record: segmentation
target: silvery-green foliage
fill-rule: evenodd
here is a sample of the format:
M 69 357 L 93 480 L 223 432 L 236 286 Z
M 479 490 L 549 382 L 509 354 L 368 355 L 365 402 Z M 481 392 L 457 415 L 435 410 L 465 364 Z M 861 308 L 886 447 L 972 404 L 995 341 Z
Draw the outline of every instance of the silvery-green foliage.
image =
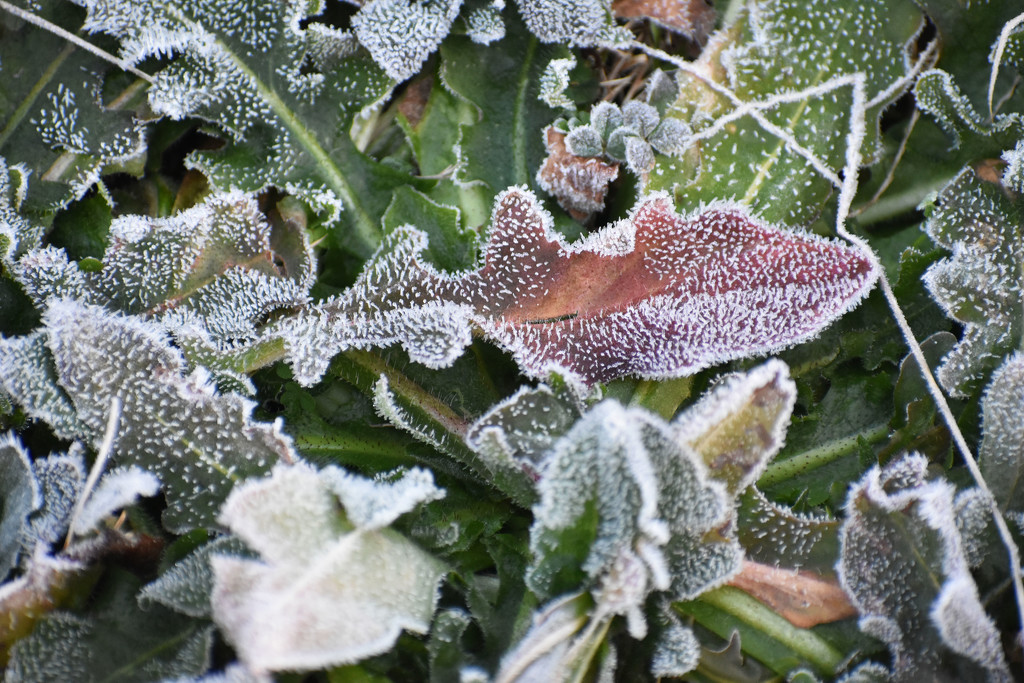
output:
M 552 447 L 542 469 L 530 538 L 534 559 L 526 578 L 532 589 L 540 595 L 556 594 L 574 588 L 588 588 L 604 599 L 616 613 L 628 615 L 635 623 L 644 621 L 640 609 L 651 590 L 667 591 L 673 599 L 689 599 L 724 582 L 738 569 L 741 556 L 738 544 L 726 534 L 705 542 L 707 532 L 725 527 L 732 514 L 732 503 L 724 486 L 708 477 L 700 456 L 677 440 L 670 426 L 655 415 L 607 399 L 590 410 Z
M 1000 139 L 1015 140 L 1024 135 L 1024 119 L 1019 112 L 997 113 L 993 118 L 980 114 L 960 89 L 951 74 L 940 69 L 932 69 L 922 74 L 915 84 L 914 91 L 915 99 L 919 108 L 934 118 L 951 137 L 955 146 L 959 146 L 967 137 L 985 136 Z
M 911 453 L 883 468 L 873 467 L 850 491 L 841 532 L 841 548 L 838 569 L 840 582 L 860 614 L 859 628 L 886 643 L 893 655 L 892 676 L 897 680 L 921 680 L 939 676 L 941 671 L 958 671 L 964 680 L 1011 681 L 998 630 L 982 606 L 955 521 L 954 487 L 944 479 L 927 480 L 927 459 Z
M 393 80 L 401 82 L 416 74 L 425 61 L 447 35 L 462 4 L 461 0 L 372 0 L 364 5 L 352 20 L 352 26 L 360 42 Z
M 80 442 L 74 442 L 67 453 L 55 453 L 43 458 L 34 459 L 33 466 L 42 494 L 42 506 L 31 516 L 25 540 L 26 547 L 31 548 L 38 544 L 49 546 L 65 538 L 76 503 L 83 490 L 86 478 L 84 459 L 84 449 Z
M 47 335 L 40 330 L 21 337 L 0 338 L 0 387 L 16 401 L 32 417 L 46 422 L 58 437 L 66 439 L 81 438 L 89 433 L 88 427 L 82 420 L 65 390 L 60 386 L 57 369 L 47 346 Z
M 210 599 L 214 584 L 213 573 L 210 562 L 213 555 L 232 555 L 250 558 L 252 554 L 240 540 L 233 536 L 222 536 L 201 546 L 166 570 L 160 577 L 143 587 L 138 594 L 139 603 L 144 608 L 151 603 L 157 603 L 186 615 L 197 618 L 211 618 L 213 613 Z
M 677 617 L 669 613 L 669 623 L 658 635 L 655 645 L 655 651 L 651 661 L 650 673 L 657 678 L 668 678 L 682 676 L 696 668 L 700 657 L 700 643 L 691 629 L 680 623 Z
M 71 532 L 78 535 L 84 535 L 99 525 L 102 520 L 116 511 L 135 503 L 139 497 L 153 497 L 160 489 L 160 480 L 151 473 L 133 465 L 128 467 L 116 468 L 104 475 L 95 489 L 89 492 L 87 499 L 73 520 Z
M 611 161 L 625 162 L 633 173 L 641 176 L 649 172 L 655 164 L 654 151 L 673 156 L 685 148 L 690 129 L 681 119 L 665 116 L 668 106 L 678 96 L 678 88 L 672 79 L 659 70 L 645 89 L 645 101 L 632 100 L 619 107 L 612 103 L 602 101 L 593 106 L 590 113 L 590 123 L 572 127 L 566 137 L 566 147 L 571 154 L 583 157 L 602 156 Z
M 0 156 L 0 263 L 9 268 L 17 257 L 38 245 L 43 233 L 42 228 L 31 222 L 19 212 L 27 190 L 29 170 L 23 165 L 17 164 L 10 166 L 4 158 Z
M 415 505 L 443 496 L 427 471 L 413 470 L 389 483 L 364 481 L 330 467 L 320 472 L 304 464 L 276 467 L 268 479 L 249 481 L 230 494 L 218 520 L 261 556 L 261 561 L 216 554 L 211 561 L 215 580 L 212 599 L 214 617 L 244 662 L 256 671 L 307 670 L 353 662 L 389 649 L 403 629 L 426 633 L 438 598 L 437 585 L 445 570 L 442 563 L 385 525 Z M 356 514 L 348 516 L 337 493 L 339 489 Z
M 106 423 L 113 396 L 120 396 L 123 406 L 113 458 L 122 465 L 135 464 L 158 475 L 170 503 L 163 520 L 169 529 L 185 530 L 213 524 L 217 509 L 236 481 L 267 472 L 277 460 L 295 460 L 290 439 L 281 432 L 281 423 L 267 424 L 251 419 L 253 404 L 237 394 L 219 394 L 202 368 L 186 374 L 186 361 L 157 324 L 72 301 L 52 302 L 43 317 L 45 342 L 55 367 L 53 391 L 69 399 L 87 441 L 97 443 Z M 50 376 L 15 378 L 44 384 L 52 380 Z M 0 357 L 17 340 L 4 340 Z M 16 368 L 18 372 L 34 373 L 33 366 Z
M 0 436 L 0 581 L 4 578 L 15 565 L 22 548 L 22 540 L 29 527 L 29 516 L 42 505 L 42 495 L 27 452 L 18 438 L 11 431 Z
M 505 25 L 501 13 L 505 6 L 505 0 L 492 0 L 488 2 L 466 2 L 465 18 L 467 34 L 473 42 L 484 45 L 488 45 L 502 39 L 505 35 Z
M 81 616 L 68 612 L 57 612 L 41 620 L 29 636 L 18 641 L 12 649 L 5 680 L 13 682 L 118 680 L 143 682 L 197 676 L 205 672 L 210 665 L 213 643 L 213 628 L 207 624 L 174 613 L 159 606 L 143 611 L 135 604 L 133 595 L 122 584 L 112 599 L 97 608 L 91 616 Z M 123 577 L 128 589 L 134 588 L 130 579 Z
M 544 43 L 564 43 L 574 47 L 615 47 L 627 45 L 634 37 L 627 29 L 617 26 L 611 13 L 611 2 L 607 0 L 517 0 L 520 11 L 530 31 Z
M 925 284 L 948 315 L 965 325 L 962 337 L 956 348 L 945 357 L 938 371 L 938 378 L 946 389 L 957 396 L 965 396 L 982 387 L 991 373 L 1009 353 L 1020 346 L 1024 325 L 1019 304 L 1024 283 L 1017 266 L 1024 257 L 1024 203 L 1017 197 L 1008 196 L 1000 185 L 982 180 L 972 168 L 966 168 L 941 191 L 936 199 L 925 206 L 928 217 L 925 229 L 937 244 L 952 251 L 952 255 L 932 265 L 924 277 Z M 1008 176 L 1004 182 L 1012 188 L 1012 177 Z
M 1024 514 L 1024 491 L 1022 486 L 1024 474 L 1024 412 L 1021 408 L 1024 404 L 1024 355 L 1018 352 L 1010 356 L 994 374 L 987 388 L 982 402 L 983 420 L 983 437 L 979 452 L 979 466 L 998 507 L 1006 513 Z
M 549 62 L 540 80 L 540 92 L 538 97 L 550 107 L 560 109 L 575 110 L 575 103 L 564 94 L 570 83 L 570 73 L 577 65 L 576 57 L 572 56 L 564 59 L 554 59 Z

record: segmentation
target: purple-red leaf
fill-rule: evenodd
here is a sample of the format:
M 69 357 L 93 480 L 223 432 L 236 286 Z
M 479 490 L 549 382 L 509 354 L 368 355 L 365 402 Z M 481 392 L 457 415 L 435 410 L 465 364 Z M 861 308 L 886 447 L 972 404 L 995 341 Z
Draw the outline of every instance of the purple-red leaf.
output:
M 855 247 L 766 225 L 735 204 L 715 203 L 685 217 L 676 214 L 667 195 L 655 195 L 641 202 L 627 218 L 570 246 L 551 229 L 551 218 L 529 191 L 512 187 L 498 197 L 479 269 L 457 274 L 441 273 L 422 258 L 426 237 L 413 227 L 395 232 L 350 291 L 315 308 L 284 333 L 300 380 L 314 381 L 326 366 L 325 351 L 402 343 L 413 359 L 435 366 L 446 365 L 461 353 L 475 328 L 513 354 L 524 374 L 540 377 L 556 366 L 591 383 L 628 375 L 662 378 L 685 375 L 721 361 L 772 352 L 811 337 L 865 296 L 878 274 L 873 258 Z

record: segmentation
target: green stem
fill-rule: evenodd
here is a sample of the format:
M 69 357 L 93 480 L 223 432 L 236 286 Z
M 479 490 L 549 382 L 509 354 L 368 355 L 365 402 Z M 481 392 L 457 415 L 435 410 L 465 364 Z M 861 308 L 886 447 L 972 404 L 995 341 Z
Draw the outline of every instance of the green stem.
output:
M 758 487 L 763 489 L 811 470 L 821 467 L 855 451 L 861 438 L 870 443 L 876 443 L 886 438 L 889 433 L 888 423 L 881 423 L 850 436 L 837 439 L 780 461 L 771 463 L 757 482 Z
M 698 601 L 710 605 L 756 629 L 789 648 L 822 673 L 833 674 L 843 661 L 843 654 L 810 630 L 798 628 L 769 608 L 743 591 L 729 586 L 725 586 L 701 595 Z

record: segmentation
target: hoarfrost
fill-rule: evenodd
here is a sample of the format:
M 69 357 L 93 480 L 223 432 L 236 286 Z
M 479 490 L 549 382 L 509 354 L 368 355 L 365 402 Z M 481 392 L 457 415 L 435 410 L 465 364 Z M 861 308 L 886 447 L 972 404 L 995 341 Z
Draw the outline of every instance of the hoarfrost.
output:
M 116 468 L 105 475 L 95 490 L 91 493 L 75 519 L 71 529 L 73 534 L 84 535 L 99 525 L 103 519 L 114 512 L 134 503 L 140 497 L 153 497 L 160 488 L 159 479 L 152 474 L 136 466 Z
M 1005 512 L 1024 512 L 1024 431 L 1024 413 L 1021 409 L 1024 404 L 1024 354 L 1016 352 L 994 374 L 982 400 L 983 425 L 983 437 L 979 452 L 979 466 L 998 507 Z
M 45 458 L 37 459 L 33 464 L 42 494 L 43 503 L 40 509 L 31 517 L 24 544 L 30 549 L 39 543 L 49 546 L 66 536 L 75 506 L 84 487 L 86 476 L 83 454 L 84 449 L 79 442 L 75 442 L 66 454 L 52 454 Z
M 43 499 L 29 456 L 23 445 L 12 431 L 0 435 L 0 582 L 4 579 L 17 562 L 22 546 L 22 540 L 29 527 L 29 516 L 42 505 Z
M 235 555 L 241 557 L 250 557 L 251 553 L 242 542 L 232 536 L 222 536 L 202 546 L 173 565 L 157 579 L 143 587 L 138 593 L 138 601 L 143 608 L 152 603 L 158 603 L 194 618 L 208 618 L 212 616 L 212 608 L 210 601 L 214 580 L 210 562 L 213 555 Z
M 249 481 L 232 493 L 221 512 L 220 521 L 261 555 L 262 562 L 217 554 L 211 561 L 215 581 L 212 599 L 214 617 L 245 663 L 256 671 L 309 670 L 356 661 L 389 649 L 403 628 L 424 634 L 428 629 L 438 596 L 436 587 L 445 569 L 441 563 L 392 530 L 353 525 L 353 519 L 339 513 L 338 499 L 332 489 L 347 477 L 301 465 L 275 468 L 269 479 Z M 357 486 L 348 483 L 348 494 L 386 498 L 359 504 L 365 510 L 377 510 L 363 516 L 373 524 L 406 511 L 414 498 L 431 496 L 421 484 L 410 487 L 419 493 L 395 496 L 387 487 Z
M 577 65 L 576 58 L 572 56 L 564 59 L 553 59 L 549 62 L 542 75 L 539 84 L 539 91 L 538 98 L 552 108 L 574 110 L 576 105 L 564 94 L 570 83 L 570 73 Z
M 611 14 L 610 0 L 518 0 L 519 9 L 530 31 L 545 43 L 566 43 L 574 47 L 624 47 L 634 38 L 629 31 L 616 25 Z
M 570 246 L 551 230 L 552 219 L 529 191 L 512 187 L 497 197 L 490 230 L 478 270 L 452 275 L 438 271 L 421 257 L 427 236 L 411 227 L 393 232 L 348 292 L 312 307 L 281 327 L 287 351 L 299 382 L 314 383 L 324 371 L 331 355 L 346 349 L 402 343 L 413 359 L 435 368 L 450 364 L 470 341 L 472 326 L 512 353 L 524 374 L 540 378 L 556 367 L 590 384 L 626 375 L 663 378 L 687 374 L 724 360 L 776 351 L 814 336 L 823 326 L 855 305 L 867 292 L 878 275 L 872 258 L 860 250 L 809 235 L 797 235 L 763 224 L 735 205 L 715 202 L 685 217 L 677 215 L 666 195 L 650 196 L 633 209 L 629 218 Z
M 359 40 L 392 79 L 401 82 L 416 74 L 423 63 L 447 35 L 462 4 L 461 0 L 370 0 L 352 19 L 352 25 Z
M 505 37 L 505 26 L 500 12 L 505 8 L 505 0 L 494 0 L 484 7 L 471 9 L 466 18 L 467 34 L 476 44 L 488 45 Z
M 883 640 L 893 653 L 893 679 L 900 680 L 932 678 L 944 664 L 949 649 L 963 656 L 956 664 L 964 679 L 980 679 L 982 672 L 989 681 L 1011 681 L 996 626 L 983 609 L 971 574 L 954 517 L 954 486 L 943 480 L 927 481 L 928 461 L 921 455 L 907 455 L 884 468 L 874 467 L 850 490 L 841 535 L 841 548 L 838 569 L 841 584 L 861 614 L 861 629 Z

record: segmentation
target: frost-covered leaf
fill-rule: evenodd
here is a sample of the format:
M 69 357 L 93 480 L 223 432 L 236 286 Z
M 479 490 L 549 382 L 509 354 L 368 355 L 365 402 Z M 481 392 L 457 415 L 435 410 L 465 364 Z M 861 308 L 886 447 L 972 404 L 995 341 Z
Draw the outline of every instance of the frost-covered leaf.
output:
M 521 387 L 516 393 L 495 405 L 471 425 L 466 434 L 466 443 L 489 460 L 526 463 L 534 467 L 538 466 L 546 450 L 573 425 L 583 412 L 581 396 L 582 391 L 570 382 L 557 382 L 553 385 L 541 384 L 536 387 Z
M 577 65 L 576 57 L 572 56 L 564 59 L 554 59 L 549 62 L 540 79 L 539 88 L 539 99 L 552 108 L 556 109 L 560 108 L 570 110 L 575 110 L 575 103 L 564 94 L 570 83 L 570 73 Z
M 71 530 L 75 534 L 84 535 L 96 527 L 106 517 L 112 513 L 136 502 L 138 498 L 155 496 L 160 487 L 160 482 L 153 474 L 135 466 L 117 468 L 104 475 L 96 489 L 92 491 L 74 521 Z
M 138 594 L 139 603 L 144 608 L 153 603 L 157 603 L 189 616 L 199 618 L 210 618 L 213 613 L 210 599 L 214 584 L 213 572 L 210 562 L 213 555 L 236 555 L 242 557 L 250 557 L 251 553 L 242 542 L 232 536 L 224 536 L 205 544 L 174 564 L 157 579 L 143 587 Z
M 351 234 L 342 237 L 355 249 L 368 254 L 379 241 L 379 219 L 387 205 L 386 190 L 402 183 L 402 175 L 369 159 L 357 150 L 349 135 L 350 120 L 359 110 L 383 97 L 394 83 L 367 53 L 352 47 L 350 35 L 327 28 L 312 30 L 303 27 L 310 14 L 322 10 L 322 3 L 282 2 L 275 0 L 241 0 L 225 7 L 215 3 L 192 3 L 167 0 L 140 5 L 130 0 L 95 0 L 88 3 L 87 30 L 115 35 L 121 42 L 120 57 L 135 65 L 149 57 L 174 55 L 173 62 L 155 74 L 155 84 L 148 90 L 150 106 L 158 113 L 177 119 L 197 116 L 222 130 L 227 142 L 221 150 L 192 152 L 186 163 L 204 173 L 216 189 L 258 192 L 273 186 L 300 197 L 332 223 L 340 218 Z M 323 71 L 307 69 L 307 54 Z
M 714 27 L 716 15 L 713 3 L 708 0 L 612 0 L 612 10 L 615 16 L 627 19 L 646 18 L 651 19 L 671 30 L 690 37 L 693 41 L 703 44 Z
M 580 654 L 588 650 L 584 647 L 573 647 L 577 643 L 576 636 L 587 623 L 587 612 L 590 605 L 585 594 L 575 594 L 554 600 L 534 612 L 529 629 L 517 643 L 502 658 L 499 670 L 495 678 L 497 683 L 530 683 L 543 681 L 570 680 L 573 674 L 581 675 L 580 666 L 585 671 L 590 660 L 579 662 Z M 590 638 L 595 639 L 592 632 Z
M 215 580 L 212 602 L 215 618 L 246 664 L 257 670 L 307 670 L 356 661 L 389 649 L 403 629 L 426 633 L 437 601 L 437 584 L 445 570 L 440 562 L 391 529 L 359 526 L 361 520 L 375 525 L 405 512 L 413 503 L 439 494 L 425 479 L 431 475 L 417 469 L 409 473 L 414 483 L 377 484 L 356 479 L 330 467 L 320 473 L 305 465 L 276 468 L 270 478 L 244 484 L 228 498 L 219 520 L 262 556 L 262 561 L 219 555 L 211 559 Z M 364 512 L 355 520 L 339 510 L 338 487 Z
M 696 668 L 700 657 L 700 643 L 691 629 L 685 626 L 673 615 L 671 622 L 658 636 L 655 646 L 655 651 L 651 659 L 650 673 L 657 678 L 665 678 L 680 677 Z
M 22 547 L 22 539 L 28 528 L 30 515 L 42 505 L 42 495 L 28 454 L 21 442 L 11 431 L 0 436 L 0 582 L 15 565 Z
M 87 433 L 87 428 L 78 415 L 69 397 L 58 383 L 57 370 L 46 347 L 46 335 L 40 331 L 20 337 L 0 338 L 0 387 L 26 410 L 29 415 L 47 423 L 57 436 L 66 439 L 79 438 Z
M 57 368 L 58 383 L 70 398 L 91 440 L 97 441 L 105 426 L 112 397 L 121 396 L 123 407 L 113 458 L 123 465 L 135 464 L 159 476 L 169 501 L 163 519 L 168 529 L 182 531 L 199 526 L 212 526 L 218 509 L 236 481 L 267 472 L 277 460 L 291 461 L 295 458 L 290 439 L 281 432 L 281 423 L 259 423 L 250 418 L 254 404 L 235 394 L 218 394 L 202 368 L 186 376 L 184 360 L 157 325 L 131 317 L 109 313 L 97 307 L 67 301 L 53 303 L 44 316 L 48 345 Z
M 547 155 L 537 174 L 537 183 L 543 190 L 556 197 L 560 205 L 578 220 L 584 220 L 604 208 L 604 199 L 609 185 L 618 175 L 618 164 L 606 162 L 592 155 L 579 155 L 568 152 L 566 144 L 566 135 L 550 125 L 544 132 Z M 593 150 L 581 142 L 576 144 L 574 148 L 588 152 Z M 576 130 L 593 130 L 588 127 Z M 600 153 L 599 147 L 595 150 Z
M 42 219 L 56 209 L 83 195 L 105 174 L 128 170 L 138 171 L 147 151 L 143 125 L 125 105 L 136 86 L 125 80 L 126 89 L 105 100 L 101 93 L 105 73 L 114 70 L 108 63 L 84 50 L 77 49 L 62 37 L 17 18 L 5 11 L 0 16 L 0 78 L 4 79 L 3 92 L 0 96 L 0 153 L 32 178 L 19 208 L 34 218 Z M 80 29 L 82 12 L 70 2 L 29 3 L 34 13 L 74 33 Z
M 943 307 L 948 315 L 965 325 L 961 340 L 953 351 L 944 358 L 937 374 L 944 387 L 954 395 L 965 396 L 983 386 L 990 374 L 1012 350 L 1019 348 L 1024 329 L 1019 303 L 1024 282 L 1017 267 L 1024 257 L 1024 201 L 1006 195 L 1002 185 L 980 179 L 972 168 L 963 170 L 926 208 L 928 219 L 925 228 L 932 239 L 941 246 L 952 251 L 952 256 L 936 263 L 929 268 L 924 279 L 932 295 Z
M 952 139 L 955 147 L 969 142 L 974 153 L 983 156 L 987 148 L 1002 149 L 1024 136 L 1024 118 L 1018 113 L 1000 114 L 991 119 L 979 113 L 971 102 L 961 90 L 951 74 L 943 70 L 935 69 L 923 73 L 915 84 L 914 93 L 918 107 L 937 121 Z
M 122 573 L 112 595 L 95 605 L 91 616 L 62 612 L 54 613 L 37 624 L 32 634 L 15 643 L 5 679 L 12 682 L 57 681 L 90 681 L 118 680 L 143 682 L 201 675 L 209 667 L 213 642 L 213 629 L 208 624 L 179 615 L 158 605 L 143 612 L 134 600 L 135 580 Z
M 534 176 L 544 156 L 543 141 L 539 132 L 552 121 L 552 111 L 539 97 L 544 70 L 553 58 L 566 58 L 569 52 L 563 47 L 539 45 L 517 16 L 506 10 L 506 34 L 501 43 L 501 51 L 477 44 L 466 37 L 453 36 L 442 45 L 441 79 L 445 86 L 477 110 L 472 122 L 461 124 L 457 152 L 458 163 L 454 178 L 460 185 L 483 183 L 492 196 L 512 185 L 526 185 L 534 182 Z M 520 106 L 510 106 L 508 98 L 511 91 L 523 93 Z
M 979 466 L 997 505 L 1005 512 L 1024 513 L 1024 407 L 1024 356 L 1018 352 L 1013 354 L 994 374 L 982 402 L 984 434 L 978 455 Z
M 830 517 L 798 513 L 791 509 L 768 500 L 758 489 L 751 487 L 741 495 L 739 502 L 737 533 L 749 559 L 764 564 L 810 570 L 823 574 L 831 574 L 838 552 L 839 521 Z
M 687 217 L 678 216 L 665 196 L 650 197 L 633 210 L 631 217 L 569 246 L 551 230 L 551 219 L 530 193 L 514 187 L 498 197 L 480 269 L 454 275 L 442 273 L 423 262 L 424 234 L 412 228 L 393 232 L 384 248 L 347 292 L 313 307 L 282 328 L 289 355 L 299 382 L 313 382 L 325 371 L 330 355 L 345 349 L 401 343 L 413 359 L 432 367 L 449 366 L 469 342 L 474 327 L 512 353 L 524 374 L 540 377 L 556 366 L 588 383 L 629 375 L 658 378 L 684 375 L 728 359 L 771 352 L 807 339 L 855 304 L 875 281 L 874 262 L 859 250 L 810 236 L 799 236 L 768 226 L 732 205 L 716 204 Z
M 732 515 L 732 503 L 723 485 L 708 478 L 699 455 L 678 441 L 669 425 L 650 413 L 606 400 L 589 411 L 553 446 L 545 462 L 538 487 L 540 502 L 535 506 L 531 542 L 534 560 L 526 577 L 533 591 L 545 596 L 580 588 L 592 588 L 599 608 L 643 621 L 639 610 L 651 590 L 667 590 L 673 599 L 689 599 L 723 582 L 738 569 L 741 553 L 725 528 Z
M 747 373 L 728 377 L 697 403 L 679 416 L 672 424 L 681 442 L 687 444 L 702 457 L 710 475 L 726 484 L 731 495 L 736 496 L 757 479 L 767 464 L 783 445 L 786 431 L 796 398 L 796 385 L 789 376 L 789 368 L 782 361 L 772 360 Z
M 42 507 L 30 518 L 25 545 L 32 548 L 37 542 L 49 546 L 64 538 L 67 534 L 75 506 L 84 487 L 86 476 L 82 445 L 77 442 L 65 453 L 52 454 L 44 458 L 36 458 L 33 465 L 42 495 Z
M 471 2 L 464 3 L 468 6 L 465 17 L 466 25 L 466 34 L 476 43 L 483 45 L 488 45 L 505 37 L 505 25 L 501 13 L 505 6 L 505 0 L 491 0 L 476 4 L 484 6 L 476 6 Z
M 921 19 L 915 5 L 897 0 L 867 0 L 850 4 L 844 0 L 830 0 L 807 3 L 800 0 L 771 0 L 748 5 L 732 26 L 714 36 L 693 65 L 697 71 L 736 94 L 737 103 L 688 73 L 679 72 L 680 97 L 667 115 L 681 120 L 694 132 L 685 148 L 671 151 L 672 157 L 659 157 L 646 190 L 671 190 L 680 205 L 695 205 L 712 198 L 733 199 L 752 208 L 768 220 L 803 226 L 818 216 L 833 190 L 833 182 L 825 178 L 796 149 L 746 114 L 718 128 L 714 127 L 744 104 L 758 105 L 769 124 L 779 127 L 836 174 L 846 163 L 847 135 L 854 109 L 850 85 L 768 106 L 768 102 L 777 95 L 789 96 L 806 88 L 819 86 L 833 78 L 858 73 L 864 74 L 867 100 L 872 103 L 865 113 L 866 135 L 861 149 L 866 160 L 873 160 L 879 152 L 878 121 L 882 110 L 911 83 L 906 81 Z
M 545 43 L 564 43 L 574 47 L 617 47 L 627 45 L 633 37 L 629 31 L 616 25 L 611 13 L 611 0 L 516 0 L 523 19 L 532 33 Z
M 840 581 L 860 613 L 860 628 L 886 643 L 894 655 L 892 670 L 895 680 L 921 680 L 940 676 L 941 671 L 958 672 L 962 680 L 1011 681 L 997 628 L 984 610 L 968 566 L 954 516 L 954 487 L 943 479 L 927 481 L 927 459 L 918 455 L 907 455 L 884 468 L 874 467 L 850 490 L 841 534 Z
M 746 592 L 772 608 L 774 612 L 799 628 L 808 628 L 849 618 L 858 614 L 847 595 L 833 578 L 824 578 L 812 571 L 797 571 L 788 567 L 780 567 L 745 561 L 740 572 L 731 578 L 729 584 Z
M 416 74 L 429 55 L 434 52 L 448 33 L 461 5 L 461 0 L 371 0 L 362 7 L 352 20 L 353 29 L 360 42 L 370 53 L 391 79 L 401 82 Z
M 24 165 L 9 166 L 6 160 L 0 155 L 0 261 L 6 269 L 11 266 L 15 258 L 38 246 L 43 233 L 43 229 L 27 219 L 20 213 L 26 194 L 30 170 Z

